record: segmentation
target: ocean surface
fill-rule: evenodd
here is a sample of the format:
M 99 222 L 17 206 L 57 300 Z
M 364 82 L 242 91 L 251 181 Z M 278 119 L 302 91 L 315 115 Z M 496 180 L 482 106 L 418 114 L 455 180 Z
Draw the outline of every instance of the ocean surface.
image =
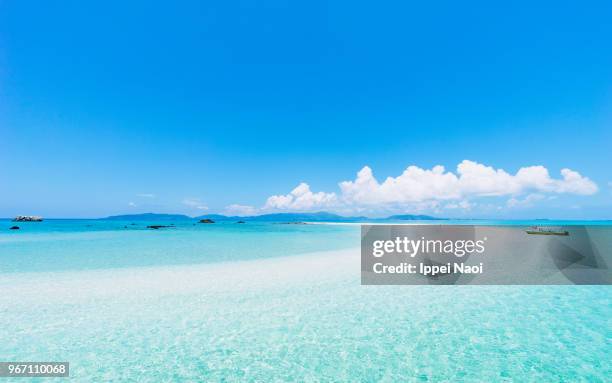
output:
M 612 371 L 612 287 L 606 286 L 360 286 L 359 225 L 316 225 L 253 223 L 195 224 L 189 221 L 161 222 L 85 220 L 48 220 L 38 223 L 0 221 L 0 360 L 5 361 L 70 361 L 72 382 L 126 381 L 150 382 L 165 381 L 329 381 L 486 382 L 509 381 L 558 382 L 609 382 Z M 611 222 L 511 221 L 434 221 L 438 224 L 542 225 L 607 224 Z M 146 229 L 147 224 L 172 224 L 174 228 Z M 16 224 L 21 230 L 7 230 Z

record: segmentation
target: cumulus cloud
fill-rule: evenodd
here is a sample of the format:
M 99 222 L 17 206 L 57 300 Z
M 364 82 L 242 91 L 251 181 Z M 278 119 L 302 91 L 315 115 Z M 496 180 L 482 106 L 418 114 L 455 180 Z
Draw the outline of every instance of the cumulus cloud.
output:
M 302 182 L 288 194 L 284 195 L 274 195 L 268 198 L 263 209 L 293 210 L 309 210 L 334 206 L 336 204 L 337 200 L 335 193 L 328 193 L 322 192 L 312 193 L 308 184 Z
M 186 198 L 181 202 L 185 205 L 191 208 L 201 210 L 208 210 L 207 206 L 203 204 L 201 200 L 197 198 Z
M 409 166 L 398 177 L 388 177 L 380 183 L 376 178 L 371 168 L 366 166 L 359 171 L 354 180 L 339 182 L 340 193 L 312 192 L 308 184 L 301 183 L 287 195 L 275 195 L 268 198 L 263 208 L 265 210 L 312 210 L 325 208 L 342 209 L 352 208 L 356 210 L 378 208 L 382 209 L 427 206 L 440 206 L 440 202 L 446 201 L 445 208 L 454 209 L 469 209 L 475 205 L 470 200 L 477 198 L 509 196 L 508 207 L 528 205 L 538 200 L 541 194 L 564 194 L 591 195 L 598 191 L 597 185 L 588 178 L 575 171 L 565 168 L 561 170 L 560 178 L 551 177 L 547 168 L 543 166 L 533 166 L 523 167 L 513 174 L 506 171 L 465 159 L 456 167 L 456 172 L 448 171 L 439 165 L 427 170 L 416 166 Z M 528 195 L 525 199 L 519 199 L 521 195 Z
M 505 171 L 464 159 L 457 167 L 456 173 L 445 171 L 443 166 L 436 166 L 431 169 L 423 169 L 416 166 L 410 166 L 398 177 L 389 177 L 379 184 L 368 166 L 359 171 L 355 180 L 340 182 L 343 199 L 349 203 L 366 204 L 407 203 L 431 200 L 453 200 L 477 197 L 515 195 L 531 192 L 566 193 L 588 195 L 597 192 L 597 186 L 589 179 L 570 169 L 561 169 L 561 179 L 552 179 L 544 166 L 533 166 L 521 168 L 513 175 Z
M 418 202 L 429 200 L 445 200 L 462 198 L 456 186 L 457 178 L 454 174 L 445 172 L 443 166 L 436 166 L 429 171 L 415 166 L 410 166 L 398 177 L 389 177 L 381 183 L 375 178 L 371 169 L 366 166 L 358 172 L 355 180 L 341 182 L 340 187 L 343 201 L 353 204 L 362 204 L 366 205 L 373 204 L 403 203 Z

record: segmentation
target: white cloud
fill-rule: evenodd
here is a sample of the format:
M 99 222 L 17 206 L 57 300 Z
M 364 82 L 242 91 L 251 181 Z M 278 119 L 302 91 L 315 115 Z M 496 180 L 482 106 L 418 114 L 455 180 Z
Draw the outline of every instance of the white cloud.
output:
M 293 210 L 308 210 L 333 206 L 336 204 L 337 200 L 335 193 L 326 193 L 322 192 L 312 193 L 308 184 L 302 182 L 288 194 L 284 195 L 274 195 L 268 198 L 263 209 Z
M 457 173 L 446 172 L 443 166 L 435 166 L 431 170 L 410 166 L 398 177 L 388 177 L 382 184 L 376 180 L 370 168 L 366 166 L 357 175 L 355 181 L 346 181 L 339 183 L 343 199 L 349 203 L 366 204 L 407 203 L 431 200 L 455 200 L 473 197 L 517 195 L 532 191 L 554 193 L 566 193 L 588 195 L 597 192 L 597 186 L 589 179 L 570 169 L 561 170 L 562 179 L 552 179 L 544 166 L 533 166 L 520 168 L 514 176 L 501 169 L 497 169 L 464 159 L 457 167 Z
M 545 196 L 541 194 L 530 194 L 525 197 L 521 199 L 513 197 L 508 200 L 506 204 L 508 208 L 513 208 L 528 207 L 533 206 L 534 203 L 541 200 L 545 198 Z
M 445 173 L 443 166 L 436 166 L 429 171 L 415 166 L 409 166 L 398 178 L 388 177 L 383 183 L 379 183 L 374 176 L 372 170 L 367 166 L 358 172 L 355 181 L 345 181 L 340 183 L 342 198 L 346 203 L 368 205 L 372 204 L 405 203 L 420 202 L 430 200 L 439 200 L 460 199 L 461 195 L 456 187 L 457 178 L 453 173 Z
M 431 200 L 458 200 L 467 196 L 488 195 L 498 195 L 507 191 L 512 178 L 507 173 L 464 160 L 458 167 L 458 176 L 451 172 L 446 172 L 444 167 L 439 165 L 429 169 L 423 169 L 416 166 L 408 166 L 401 175 L 394 177 L 388 177 L 381 183 L 375 178 L 371 169 L 367 166 L 358 172 L 355 180 L 340 182 L 343 201 L 353 204 L 402 204 L 413 203 Z
M 191 208 L 201 210 L 208 210 L 208 207 L 203 204 L 200 199 L 196 198 L 186 198 L 181 202 L 185 205 Z
M 561 193 L 569 193 L 583 195 L 590 195 L 595 194 L 598 190 L 597 185 L 592 181 L 586 177 L 581 176 L 578 172 L 565 168 L 560 171 L 564 179 L 561 181 L 557 181 L 557 190 L 554 192 Z
M 457 209 L 470 210 L 473 206 L 474 208 L 475 204 L 467 200 L 461 200 L 463 201 L 447 203 L 444 207 L 446 209 Z
M 424 207 L 431 209 L 440 209 L 439 201 L 448 201 L 443 208 L 456 209 L 469 209 L 475 205 L 471 200 L 476 198 L 510 196 L 507 206 L 517 206 L 530 204 L 542 198 L 536 197 L 545 194 L 567 194 L 590 195 L 598 191 L 597 185 L 588 178 L 570 169 L 561 169 L 561 178 L 552 178 L 545 166 L 534 166 L 522 167 L 514 174 L 469 160 L 463 160 L 457 167 L 456 172 L 446 171 L 444 167 L 439 165 L 427 170 L 416 166 L 409 166 L 398 177 L 387 177 L 382 183 L 376 179 L 370 167 L 366 166 L 361 169 L 354 180 L 339 182 L 340 194 L 323 192 L 312 192 L 308 184 L 301 183 L 287 195 L 274 195 L 268 198 L 263 208 L 265 210 L 314 210 L 323 208 L 359 210 L 368 209 L 402 210 L 408 208 L 420 210 Z M 528 193 L 524 199 L 517 198 Z
M 253 215 L 257 214 L 258 210 L 258 209 L 252 206 L 235 204 L 234 204 L 227 206 L 225 209 L 225 214 L 230 215 L 245 215 L 243 216 Z
M 155 198 L 155 194 L 147 193 L 141 193 L 136 195 L 137 197 L 146 198 Z
M 137 205 L 133 202 L 130 201 L 129 203 L 128 201 L 128 205 L 131 207 L 136 207 Z

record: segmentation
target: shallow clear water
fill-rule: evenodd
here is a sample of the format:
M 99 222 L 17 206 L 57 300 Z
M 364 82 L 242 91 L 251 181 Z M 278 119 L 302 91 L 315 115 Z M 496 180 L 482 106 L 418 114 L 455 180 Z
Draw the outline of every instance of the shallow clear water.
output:
M 258 223 L 239 224 L 231 223 L 198 224 L 188 221 L 160 222 L 166 226 L 172 224 L 176 227 L 155 230 L 147 229 L 147 225 L 160 224 L 159 222 L 87 220 L 49 220 L 42 222 L 12 222 L 0 219 L 0 272 L 56 271 L 78 269 L 94 269 L 205 263 L 274 257 L 353 247 L 357 245 L 360 237 L 358 227 L 348 226 Z M 7 230 L 12 225 L 18 225 L 20 230 Z
M 74 270 L 206 263 L 285 256 L 327 250 L 335 250 L 359 246 L 359 224 L 322 225 L 283 224 L 250 222 L 243 224 L 228 222 L 209 224 L 198 224 L 191 221 L 132 221 L 53 219 L 40 222 L 12 222 L 7 219 L 0 219 L 0 273 L 17 272 Z M 439 220 L 435 221 L 404 221 L 404 223 L 492 225 L 512 225 L 527 226 L 537 224 L 568 225 L 577 224 L 600 225 L 610 225 L 610 221 L 501 221 L 479 220 Z M 174 227 L 152 230 L 146 227 L 153 224 L 174 225 Z M 8 230 L 12 225 L 18 225 L 21 230 Z
M 358 226 L 286 225 L 185 227 L 163 231 L 117 228 L 73 229 L 62 224 L 55 229 L 5 234 L 0 237 L 0 257 L 3 271 L 0 275 L 0 354 L 3 360 L 68 360 L 74 381 L 407 381 L 460 381 L 607 382 L 612 374 L 612 288 L 608 286 L 360 286 Z

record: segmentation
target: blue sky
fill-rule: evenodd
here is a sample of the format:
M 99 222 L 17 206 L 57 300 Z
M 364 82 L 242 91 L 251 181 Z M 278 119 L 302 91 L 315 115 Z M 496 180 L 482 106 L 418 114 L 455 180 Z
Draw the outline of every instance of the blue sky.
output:
M 612 28 L 610 3 L 520 2 L 502 5 L 486 2 L 378 3 L 261 1 L 156 3 L 148 2 L 54 2 L 5 1 L 0 4 L 0 204 L 0 216 L 38 214 L 50 217 L 92 217 L 146 211 L 198 214 L 223 211 L 326 210 L 375 214 L 422 212 L 446 216 L 528 218 L 612 218 Z M 503 170 L 510 176 L 493 177 L 487 190 L 459 180 L 457 166 L 465 160 Z M 439 164 L 458 178 L 430 194 L 437 176 L 398 177 L 411 165 L 430 170 Z M 339 182 L 354 181 L 364 166 L 368 166 L 379 184 L 369 189 L 341 189 Z M 545 166 L 550 176 L 535 181 L 517 176 L 518 169 L 536 165 Z M 565 167 L 579 173 L 579 183 L 566 183 L 560 173 Z M 380 188 L 388 176 L 401 186 Z M 291 193 L 303 181 L 308 187 Z

